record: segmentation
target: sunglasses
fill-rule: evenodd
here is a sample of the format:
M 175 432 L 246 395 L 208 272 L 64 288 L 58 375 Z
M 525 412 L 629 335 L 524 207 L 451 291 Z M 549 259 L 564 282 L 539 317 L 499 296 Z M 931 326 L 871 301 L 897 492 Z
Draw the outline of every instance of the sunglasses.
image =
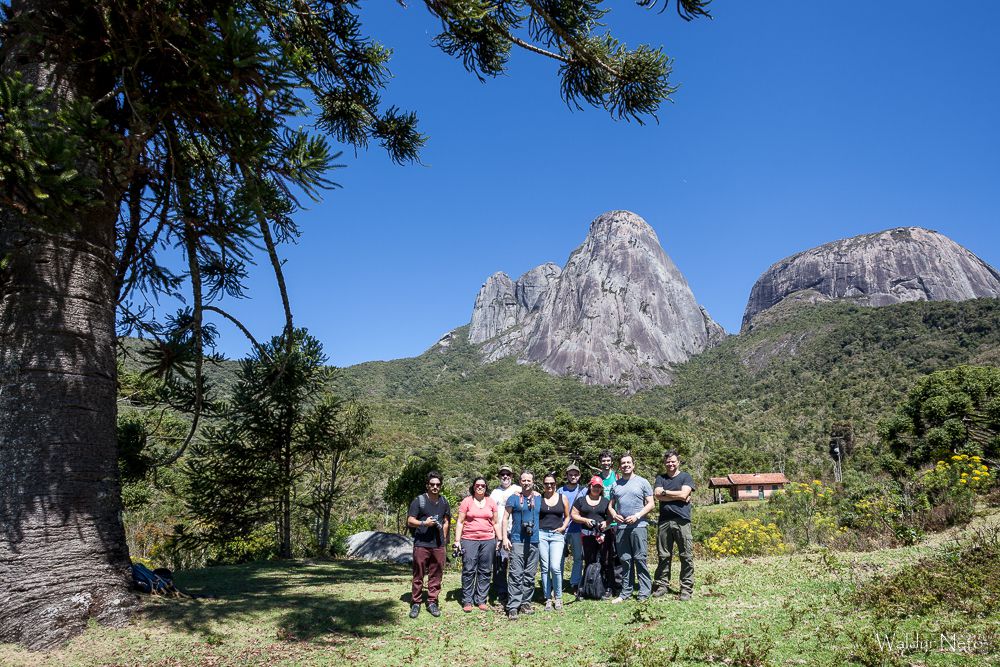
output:
M 439 487 L 442 485 L 439 483 L 434 482 L 430 482 L 429 481 L 428 486 L 433 487 Z
M 486 485 L 484 484 L 476 484 L 475 483 L 474 488 L 486 488 Z
M 545 481 L 544 486 L 556 486 L 556 483 L 550 483 L 546 482 Z

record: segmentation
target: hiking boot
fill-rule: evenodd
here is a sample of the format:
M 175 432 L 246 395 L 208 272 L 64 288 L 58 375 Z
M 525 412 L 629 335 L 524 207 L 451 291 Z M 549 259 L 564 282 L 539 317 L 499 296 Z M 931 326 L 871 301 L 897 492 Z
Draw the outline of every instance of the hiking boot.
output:
M 473 608 L 472 604 L 464 604 L 462 610 L 463 608 L 463 612 L 467 613 L 472 612 Z
M 420 604 L 412 604 L 409 614 L 409 617 L 414 619 L 417 618 L 420 612 Z
M 428 612 L 434 617 L 438 617 L 442 614 L 436 602 L 429 602 L 427 605 Z
M 652 597 L 659 598 L 664 596 L 671 592 L 669 587 L 659 587 L 652 593 Z
M 692 596 L 691 597 L 691 592 L 686 591 L 682 591 L 679 595 L 678 600 L 681 601 L 690 601 Z
M 553 605 L 554 610 L 557 611 L 561 611 L 563 608 L 563 604 L 561 599 L 556 599 Z
M 534 613 L 530 603 L 525 603 L 519 608 L 519 612 L 524 615 L 530 615 Z
M 518 617 L 518 613 L 517 609 L 510 609 L 507 614 L 508 619 L 511 621 L 516 621 Z
M 485 603 L 481 603 L 478 605 L 478 609 L 482 611 L 489 611 L 490 607 Z
M 546 600 L 546 603 L 544 609 L 546 611 L 552 611 L 553 609 L 553 604 L 552 600 Z

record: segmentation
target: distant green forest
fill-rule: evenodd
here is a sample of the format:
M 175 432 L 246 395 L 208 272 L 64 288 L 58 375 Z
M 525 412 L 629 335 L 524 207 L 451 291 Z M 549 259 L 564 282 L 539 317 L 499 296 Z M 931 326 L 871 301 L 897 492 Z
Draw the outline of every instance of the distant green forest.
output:
M 626 396 L 606 388 L 548 375 L 537 367 L 508 358 L 491 364 L 481 364 L 478 349 L 466 340 L 467 327 L 456 328 L 447 346 L 436 345 L 418 357 L 365 363 L 339 370 L 333 388 L 342 397 L 372 406 L 375 446 L 383 455 L 371 461 L 369 478 L 358 488 L 374 506 L 386 480 L 414 457 L 437 456 L 454 484 L 486 469 L 489 452 L 531 419 L 550 419 L 561 411 L 577 417 L 617 413 L 656 418 L 672 424 L 688 440 L 691 456 L 687 464 L 706 494 L 707 474 L 782 470 L 791 478 L 831 478 L 832 468 L 826 451 L 835 421 L 852 425 L 857 450 L 845 469 L 869 468 L 881 451 L 875 432 L 878 420 L 887 416 L 920 376 L 961 364 L 1000 365 L 1000 300 L 984 299 L 963 302 L 916 302 L 877 308 L 858 307 L 846 303 L 778 305 L 750 332 L 728 337 L 722 344 L 676 367 L 675 383 Z M 236 361 L 209 365 L 208 377 L 223 398 L 235 375 Z M 126 366 L 137 368 L 134 358 Z
M 728 337 L 724 343 L 677 367 L 675 383 L 626 397 L 604 387 L 586 386 L 573 379 L 553 377 L 534 366 L 508 359 L 481 365 L 476 347 L 466 341 L 467 326 L 456 330 L 448 347 L 435 346 L 416 358 L 360 364 L 342 370 L 335 384 L 339 393 L 371 403 L 376 407 L 378 436 L 402 457 L 435 452 L 456 464 L 453 474 L 467 473 L 485 460 L 481 450 L 488 450 L 531 419 L 549 419 L 561 410 L 578 417 L 614 413 L 634 414 L 678 423 L 691 439 L 691 466 L 698 475 L 713 472 L 713 453 L 733 448 L 757 454 L 748 461 L 784 471 L 791 476 L 830 477 L 827 449 L 831 424 L 846 421 L 853 427 L 858 456 L 865 460 L 877 453 L 876 425 L 924 374 L 962 364 L 997 365 L 1000 360 L 1000 300 L 984 299 L 963 302 L 916 302 L 871 309 L 843 303 L 813 305 L 792 303 L 776 307 L 752 332 Z

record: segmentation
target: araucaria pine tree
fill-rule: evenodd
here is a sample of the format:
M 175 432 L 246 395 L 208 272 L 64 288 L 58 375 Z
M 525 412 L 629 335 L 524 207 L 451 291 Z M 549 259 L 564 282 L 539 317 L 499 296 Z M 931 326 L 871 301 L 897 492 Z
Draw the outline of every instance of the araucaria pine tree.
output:
M 190 436 L 166 460 L 177 460 L 197 433 L 204 400 L 200 378 L 206 327 L 211 318 L 237 319 L 220 305 L 221 297 L 242 297 L 249 265 L 259 257 L 274 269 L 289 332 L 293 321 L 281 271 L 280 244 L 299 235 L 293 219 L 301 196 L 315 197 L 332 184 L 327 177 L 337 158 L 326 137 L 352 148 L 377 143 L 398 163 L 414 160 L 425 141 L 414 114 L 382 101 L 391 51 L 363 34 L 361 4 L 322 0 L 11 0 L 0 4 L 0 529 L 0 639 L 39 648 L 53 645 L 80 631 L 91 618 L 103 623 L 123 623 L 138 602 L 129 591 L 129 560 L 122 527 L 115 450 L 116 334 L 139 332 L 157 342 L 162 372 L 185 363 L 193 392 Z M 543 1 L 426 0 L 425 6 L 441 23 L 436 45 L 483 79 L 503 73 L 512 48 L 521 48 L 556 61 L 566 103 L 603 106 L 613 117 L 643 121 L 671 96 L 670 61 L 661 50 L 643 46 L 629 49 L 604 32 L 600 0 Z M 160 295 L 183 296 L 189 308 L 171 318 L 152 310 Z M 704 14 L 708 0 L 676 0 L 684 19 Z M 300 129 L 302 116 L 311 116 L 319 134 Z

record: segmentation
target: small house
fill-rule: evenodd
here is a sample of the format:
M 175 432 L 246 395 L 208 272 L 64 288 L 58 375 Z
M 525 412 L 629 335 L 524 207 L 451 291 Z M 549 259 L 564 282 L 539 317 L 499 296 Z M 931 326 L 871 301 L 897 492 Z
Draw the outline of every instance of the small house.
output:
M 789 481 L 783 473 L 754 473 L 752 474 L 733 474 L 723 477 L 714 477 L 710 478 L 709 488 L 714 490 L 715 500 L 718 504 L 723 502 L 723 493 L 727 491 L 732 501 L 766 500 L 775 492 L 783 488 Z

